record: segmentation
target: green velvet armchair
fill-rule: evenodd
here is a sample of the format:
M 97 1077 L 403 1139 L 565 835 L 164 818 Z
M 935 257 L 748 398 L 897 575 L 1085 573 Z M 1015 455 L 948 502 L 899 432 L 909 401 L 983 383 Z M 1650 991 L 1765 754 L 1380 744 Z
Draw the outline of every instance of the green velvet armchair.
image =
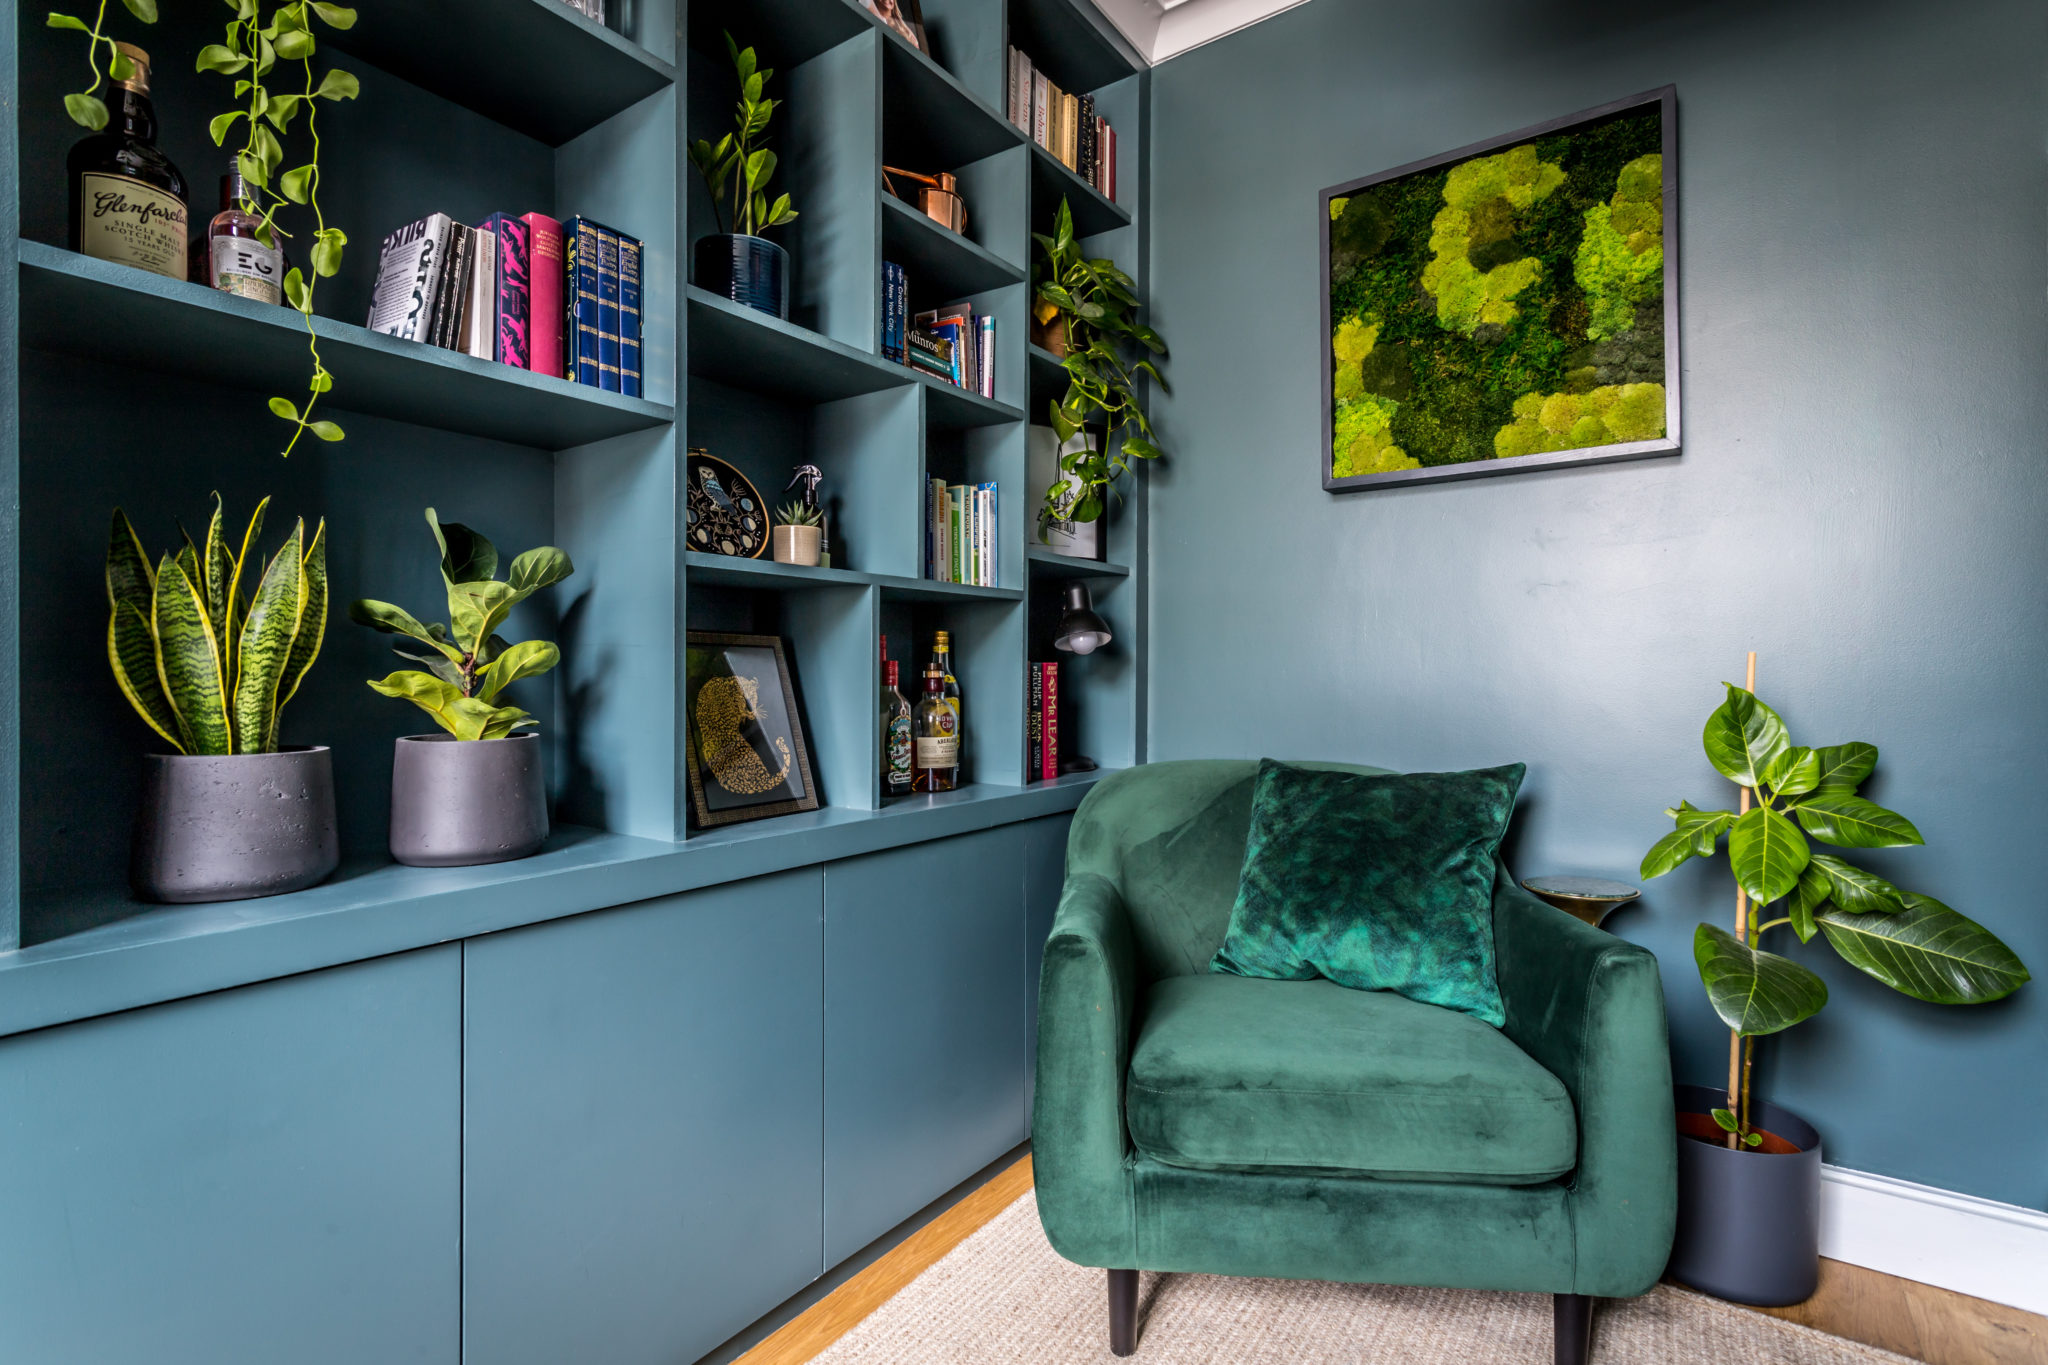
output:
M 1582 1365 L 1595 1297 L 1639 1296 L 1655 1284 L 1670 1253 L 1675 1210 L 1672 1092 L 1660 977 L 1653 955 L 1529 897 L 1497 866 L 1492 919 L 1505 1027 L 1383 992 L 1210 973 L 1209 962 L 1226 933 L 1249 827 L 1255 762 L 1194 761 L 1151 764 L 1104 778 L 1081 804 L 1069 836 L 1064 894 L 1045 949 L 1041 981 L 1033 1142 L 1039 1212 L 1051 1245 L 1069 1261 L 1108 1270 L 1110 1345 L 1117 1356 L 1134 1351 L 1139 1269 L 1554 1293 L 1559 1365 Z

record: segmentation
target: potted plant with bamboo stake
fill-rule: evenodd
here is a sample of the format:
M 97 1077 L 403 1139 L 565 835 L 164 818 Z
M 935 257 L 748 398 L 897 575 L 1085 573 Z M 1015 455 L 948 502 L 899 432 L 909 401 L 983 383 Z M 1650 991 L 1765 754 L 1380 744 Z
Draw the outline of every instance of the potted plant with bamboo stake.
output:
M 693 246 L 696 286 L 786 321 L 789 311 L 789 260 L 785 250 L 759 234 L 796 219 L 787 192 L 770 202 L 766 188 L 778 165 L 778 157 L 763 144 L 770 119 L 780 102 L 763 97 L 772 70 L 759 68 L 754 48 L 741 49 L 728 31 L 724 37 L 741 87 L 734 131 L 713 142 L 701 139 L 690 146 L 689 157 L 709 190 L 715 222 L 725 230 L 702 237 Z
M 1804 1119 L 1750 1094 L 1755 1041 L 1810 1018 L 1828 1002 L 1826 983 L 1807 967 L 1760 947 L 1766 934 L 1787 929 L 1804 944 L 1821 935 L 1848 964 L 1905 995 L 1937 1004 L 1978 1004 L 2004 998 L 2031 978 L 2018 957 L 1990 931 L 1932 898 L 1908 891 L 1809 842 L 1856 850 L 1922 844 L 1922 836 L 1908 819 L 1857 794 L 1879 760 L 1876 746 L 1860 741 L 1818 748 L 1793 745 L 1782 719 L 1754 695 L 1755 655 L 1750 655 L 1745 687 L 1726 684 L 1727 698 L 1708 720 L 1702 739 L 1709 762 L 1740 788 L 1737 811 L 1698 809 L 1687 802 L 1667 811 L 1677 828 L 1653 845 L 1640 866 L 1644 879 L 1659 877 L 1695 857 L 1712 857 L 1724 835 L 1737 886 L 1733 932 L 1702 923 L 1695 932 L 1695 957 L 1710 1003 L 1731 1032 L 1726 1090 L 1679 1086 L 1680 1157 L 1678 1235 L 1668 1273 L 1680 1282 L 1733 1301 L 1769 1306 L 1800 1302 L 1812 1294 L 1818 1279 L 1819 1135 Z
M 253 898 L 303 889 L 328 877 L 339 863 L 330 749 L 280 745 L 280 716 L 319 654 L 326 624 L 328 592 L 323 520 L 308 541 L 302 519 L 261 572 L 257 548 L 269 499 L 260 502 L 239 542 L 228 539 L 218 492 L 203 547 L 190 540 L 152 565 L 132 524 L 118 507 L 113 513 L 105 575 L 111 609 L 106 650 L 118 687 L 143 720 L 176 752 L 149 755 L 129 868 L 132 888 L 147 900 L 184 903 Z
M 512 560 L 505 581 L 497 580 L 499 554 L 492 542 L 463 524 L 439 522 L 434 508 L 424 513 L 437 543 L 451 624 L 423 624 L 397 605 L 363 598 L 351 603 L 350 616 L 359 624 L 425 645 L 427 653 L 395 648 L 399 656 L 427 667 L 397 671 L 367 684 L 382 695 L 413 701 L 447 733 L 410 736 L 395 741 L 390 834 L 391 855 L 402 864 L 435 867 L 476 865 L 518 859 L 538 852 L 549 830 L 538 735 L 519 732 L 538 723 L 520 707 L 499 703 L 508 685 L 549 672 L 561 657 L 555 643 L 541 641 L 507 642 L 497 633 L 514 606 L 574 573 L 569 556 L 555 547 L 532 548 Z
M 1157 357 L 1165 354 L 1164 338 L 1136 317 L 1140 306 L 1134 281 L 1111 260 L 1087 257 L 1075 235 L 1069 204 L 1062 200 L 1052 235 L 1033 234 L 1045 256 L 1036 286 L 1033 319 L 1040 326 L 1043 346 L 1059 358 L 1068 375 L 1068 392 L 1050 405 L 1050 421 L 1060 447 L 1058 475 L 1046 490 L 1039 511 L 1040 539 L 1058 522 L 1095 522 L 1107 511 L 1109 493 L 1134 460 L 1153 460 L 1163 455 L 1135 391 L 1142 374 L 1167 387 L 1151 358 L 1129 358 L 1127 348 L 1137 346 Z

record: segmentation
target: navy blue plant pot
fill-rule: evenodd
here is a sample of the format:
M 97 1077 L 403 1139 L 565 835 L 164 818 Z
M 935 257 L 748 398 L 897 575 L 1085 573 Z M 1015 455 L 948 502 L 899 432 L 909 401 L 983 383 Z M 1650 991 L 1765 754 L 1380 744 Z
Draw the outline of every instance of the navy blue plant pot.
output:
M 1667 1276 L 1684 1285 L 1732 1302 L 1760 1306 L 1783 1306 L 1802 1302 L 1815 1292 L 1819 1271 L 1818 1224 L 1822 1147 L 1818 1131 L 1789 1110 L 1752 1098 L 1752 1122 L 1795 1150 L 1730 1150 L 1707 1115 L 1728 1102 L 1725 1092 L 1700 1086 L 1674 1086 L 1679 1121 L 1677 1229 Z
M 694 246 L 695 282 L 699 288 L 786 321 L 789 313 L 789 256 L 782 247 L 761 237 L 735 234 L 716 234 L 700 238 Z

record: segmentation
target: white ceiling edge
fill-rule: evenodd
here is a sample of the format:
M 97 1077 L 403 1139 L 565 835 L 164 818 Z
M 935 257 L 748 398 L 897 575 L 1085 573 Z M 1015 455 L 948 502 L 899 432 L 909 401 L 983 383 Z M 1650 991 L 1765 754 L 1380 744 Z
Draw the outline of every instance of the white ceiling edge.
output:
M 1150 63 L 1154 65 L 1248 27 L 1298 5 L 1308 0 L 1096 0 L 1098 7 Z

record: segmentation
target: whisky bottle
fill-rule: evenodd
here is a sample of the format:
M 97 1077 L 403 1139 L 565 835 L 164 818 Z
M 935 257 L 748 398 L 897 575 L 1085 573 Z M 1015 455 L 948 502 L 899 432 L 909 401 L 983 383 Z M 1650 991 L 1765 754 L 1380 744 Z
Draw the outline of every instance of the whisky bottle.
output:
M 932 665 L 941 672 L 943 683 L 943 694 L 948 704 L 954 712 L 956 723 L 964 723 L 961 690 L 954 675 L 951 659 L 950 635 L 948 631 L 941 630 L 935 633 L 934 650 Z
M 911 706 L 900 690 L 898 663 L 885 660 L 881 716 L 884 794 L 890 796 L 908 795 L 913 789 L 914 720 Z
M 237 161 L 221 179 L 220 211 L 207 226 L 206 283 L 219 290 L 273 304 L 282 303 L 283 254 L 279 245 L 265 246 L 257 235 L 261 219 L 243 209 L 242 202 L 250 197 Z
M 134 266 L 180 280 L 187 279 L 187 181 L 156 144 L 157 120 L 149 95 L 149 57 L 140 49 L 125 43 L 116 45 L 132 65 L 128 78 L 110 83 L 109 91 L 107 127 L 78 141 L 69 153 L 70 203 L 70 246 L 84 255 Z
M 959 764 L 959 737 L 955 713 L 945 698 L 943 674 L 935 668 L 927 668 L 925 675 L 925 693 L 916 710 L 915 721 L 913 789 L 918 792 L 941 792 L 954 790 L 957 785 Z

